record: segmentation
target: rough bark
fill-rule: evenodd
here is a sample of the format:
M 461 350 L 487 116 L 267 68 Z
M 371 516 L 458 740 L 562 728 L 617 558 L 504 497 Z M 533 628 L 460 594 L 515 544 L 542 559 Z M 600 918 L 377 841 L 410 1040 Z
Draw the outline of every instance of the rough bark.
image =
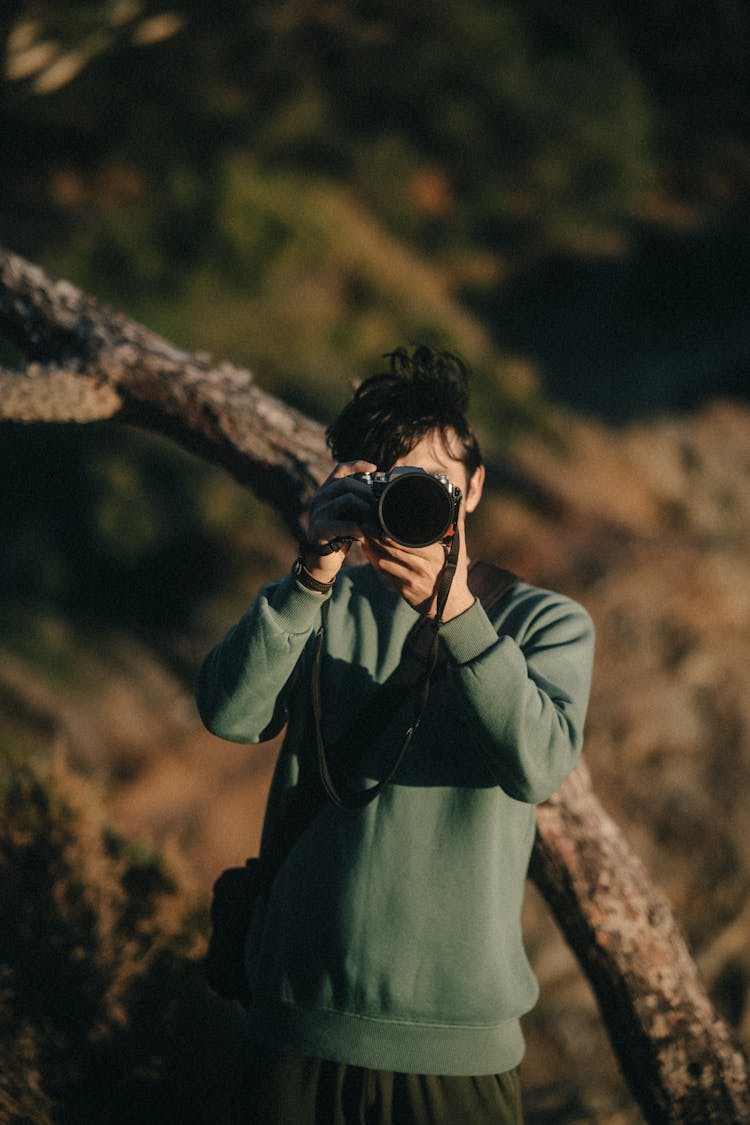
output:
M 56 281 L 20 257 L 0 250 L 0 335 L 16 343 L 28 361 L 24 370 L 0 369 L 0 421 L 83 422 L 108 418 L 156 429 L 229 472 L 275 506 L 295 531 L 311 490 L 330 466 L 320 426 L 256 387 L 249 372 L 181 351 L 146 329 L 106 309 L 66 281 Z M 750 1091 L 745 1057 L 711 1004 L 672 911 L 593 794 L 587 772 L 582 764 L 552 800 L 538 809 L 538 832 L 531 872 L 594 989 L 609 1036 L 631 1089 L 652 1125 L 739 1125 L 750 1120 Z
M 582 762 L 553 798 L 537 809 L 537 834 L 530 875 L 545 898 L 593 988 L 608 1033 L 623 1072 L 648 1121 L 656 1125 L 728 1125 L 750 1121 L 747 1060 L 724 1021 L 715 1013 L 681 930 L 668 902 L 593 793 L 588 771 Z
M 227 364 L 215 365 L 208 356 L 187 353 L 122 315 L 112 312 L 68 282 L 50 278 L 42 269 L 0 248 L 0 334 L 20 348 L 28 362 L 23 371 L 0 369 L 0 419 L 22 422 L 86 422 L 108 418 L 158 430 L 204 458 L 219 465 L 278 508 L 295 534 L 307 499 L 330 465 L 320 425 L 257 387 L 249 372 Z

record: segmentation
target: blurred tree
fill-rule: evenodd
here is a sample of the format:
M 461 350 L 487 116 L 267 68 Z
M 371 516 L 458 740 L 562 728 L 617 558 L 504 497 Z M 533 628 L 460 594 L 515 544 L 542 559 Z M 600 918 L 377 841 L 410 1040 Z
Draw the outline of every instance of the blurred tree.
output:
M 192 207 L 210 203 L 212 172 L 229 151 L 250 151 L 266 165 L 329 175 L 350 182 L 400 231 L 435 249 L 471 240 L 506 246 L 511 240 L 568 239 L 573 232 L 624 221 L 655 174 L 649 147 L 651 111 L 637 71 L 618 42 L 611 17 L 591 19 L 585 9 L 559 9 L 541 0 L 532 3 L 446 0 L 402 6 L 392 0 L 358 6 L 262 2 L 247 6 L 175 3 L 167 13 L 152 5 L 122 0 L 107 7 L 78 0 L 61 6 L 38 0 L 19 5 L 7 38 L 5 115 L 20 168 L 33 172 L 42 198 L 73 201 L 76 177 L 109 176 L 98 192 L 148 193 L 171 202 L 167 247 L 194 256 L 210 231 L 189 208 L 188 245 L 181 244 L 179 177 L 189 176 Z
M 359 4 L 261 0 L 245 5 L 176 1 L 165 8 L 151 0 L 117 0 L 105 5 L 86 0 L 16 0 L 4 9 L 5 68 L 1 108 L 7 165 L 0 211 L 30 237 L 47 214 L 49 236 L 65 216 L 74 226 L 91 218 L 81 211 L 93 200 L 104 209 L 147 198 L 161 225 L 161 251 L 178 272 L 211 244 L 216 180 L 224 158 L 233 153 L 252 153 L 259 166 L 323 175 L 351 184 L 394 229 L 434 252 L 469 245 L 531 251 L 603 231 L 623 229 L 647 208 L 657 187 L 720 205 L 747 188 L 750 121 L 746 85 L 750 15 L 741 0 L 684 9 L 667 2 L 557 5 L 547 0 L 442 0 L 405 6 L 391 0 Z

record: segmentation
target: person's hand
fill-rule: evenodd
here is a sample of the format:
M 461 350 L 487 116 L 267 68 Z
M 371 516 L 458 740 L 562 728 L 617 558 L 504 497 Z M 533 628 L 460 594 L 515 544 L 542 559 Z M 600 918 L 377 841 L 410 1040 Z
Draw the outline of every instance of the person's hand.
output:
M 355 478 L 355 474 L 376 471 L 377 466 L 368 461 L 360 460 L 337 464 L 326 480 L 314 493 L 309 506 L 307 540 L 310 547 L 303 552 L 303 565 L 310 575 L 321 582 L 330 582 L 340 570 L 352 541 L 364 542 L 365 532 L 362 525 L 372 515 L 372 492 L 369 486 Z M 331 541 L 340 539 L 346 540 L 340 549 L 322 555 L 316 552 L 316 547 L 326 547 Z
M 362 541 L 362 552 L 383 581 L 402 596 L 406 602 L 425 616 L 432 617 L 436 615 L 437 594 L 448 551 L 441 542 L 422 548 L 405 547 L 390 539 L 365 537 Z M 468 587 L 468 560 L 465 538 L 465 519 L 462 505 L 459 511 L 458 526 L 460 539 L 457 566 L 443 613 L 443 620 L 447 621 L 463 612 L 473 604 L 474 598 Z

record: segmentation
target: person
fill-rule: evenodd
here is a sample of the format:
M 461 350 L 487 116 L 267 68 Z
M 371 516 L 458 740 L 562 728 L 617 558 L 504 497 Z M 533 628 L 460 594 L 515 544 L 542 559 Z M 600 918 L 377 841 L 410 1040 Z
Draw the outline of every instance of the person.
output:
M 517 580 L 487 609 L 472 591 L 465 519 L 480 503 L 485 475 L 478 440 L 467 418 L 469 371 L 458 357 L 422 346 L 391 352 L 387 369 L 362 382 L 327 434 L 336 466 L 310 502 L 306 540 L 291 573 L 263 588 L 249 610 L 205 660 L 198 675 L 197 702 L 207 728 L 224 739 L 252 743 L 268 739 L 286 729 L 268 801 L 260 851 L 284 852 L 273 879 L 254 909 L 245 947 L 251 997 L 247 1013 L 247 1042 L 238 1064 L 233 1120 L 247 1123 L 496 1123 L 522 1121 L 519 1069 L 525 1046 L 519 1020 L 537 1000 L 538 986 L 523 949 L 520 916 L 527 867 L 535 833 L 535 804 L 551 796 L 574 766 L 581 749 L 592 667 L 593 627 L 586 611 L 567 597 Z M 416 547 L 397 542 L 374 520 L 371 472 L 417 467 L 461 489 L 455 525 L 438 542 Z M 379 703 L 383 683 L 399 668 L 419 625 L 433 633 L 428 685 L 417 710 L 413 675 L 395 703 Z M 343 564 L 352 541 L 361 547 L 363 562 Z M 393 777 L 393 761 L 404 741 L 410 744 Z M 444 578 L 450 554 L 454 573 L 446 596 Z

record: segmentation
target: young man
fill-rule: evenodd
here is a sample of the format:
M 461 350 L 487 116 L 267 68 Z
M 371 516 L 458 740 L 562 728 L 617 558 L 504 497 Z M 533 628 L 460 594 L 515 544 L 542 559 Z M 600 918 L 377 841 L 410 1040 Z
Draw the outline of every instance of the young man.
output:
M 247 935 L 246 964 L 252 996 L 248 1014 L 248 1045 L 239 1063 L 234 1120 L 279 1125 L 313 1123 L 520 1123 L 519 1067 L 524 1049 L 519 1020 L 535 1003 L 538 988 L 522 947 L 520 909 L 535 825 L 534 805 L 550 796 L 574 766 L 580 751 L 592 667 L 593 630 L 587 613 L 568 598 L 516 581 L 486 609 L 472 592 L 464 519 L 480 502 L 484 478 L 479 447 L 466 418 L 468 372 L 455 357 L 421 348 L 393 352 L 389 370 L 364 381 L 327 435 L 337 465 L 311 502 L 307 539 L 290 574 L 267 587 L 201 667 L 196 696 L 207 728 L 230 741 L 258 742 L 287 728 L 266 812 L 262 850 L 280 857 L 272 884 L 256 906 Z M 462 493 L 454 530 L 427 546 L 405 546 L 387 535 L 373 515 L 373 484 L 361 474 L 407 466 L 443 476 Z M 366 564 L 342 566 L 351 540 L 360 543 Z M 406 684 L 389 696 L 380 686 L 390 677 Z

